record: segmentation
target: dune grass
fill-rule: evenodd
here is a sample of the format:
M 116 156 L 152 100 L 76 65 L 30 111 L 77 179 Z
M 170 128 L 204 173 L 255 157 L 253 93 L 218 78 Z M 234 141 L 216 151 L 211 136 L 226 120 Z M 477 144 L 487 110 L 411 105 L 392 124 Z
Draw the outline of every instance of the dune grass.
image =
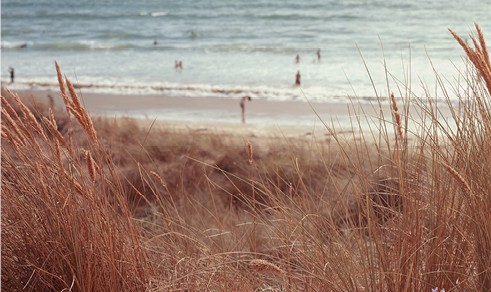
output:
M 131 119 L 91 119 L 73 88 L 56 65 L 65 109 L 59 110 L 22 100 L 15 93 L 2 92 L 2 288 L 8 291 L 347 291 L 429 291 L 437 287 L 446 291 L 491 291 L 491 102 L 491 65 L 482 32 L 476 24 L 477 36 L 470 47 L 456 34 L 452 33 L 467 55 L 474 69 L 461 77 L 466 82 L 457 85 L 458 105 L 448 100 L 455 127 L 441 120 L 438 104 L 425 97 L 417 97 L 408 90 L 399 96 L 388 93 L 386 99 L 380 98 L 379 107 L 391 107 L 393 117 L 382 117 L 371 133 L 352 128 L 362 139 L 348 138 L 330 128 L 332 140 L 264 139 L 247 141 L 223 135 L 179 132 L 159 128 L 143 129 Z M 409 121 L 418 124 L 416 131 L 408 126 Z M 419 112 L 410 118 L 414 106 Z M 363 123 L 354 119 L 354 125 Z

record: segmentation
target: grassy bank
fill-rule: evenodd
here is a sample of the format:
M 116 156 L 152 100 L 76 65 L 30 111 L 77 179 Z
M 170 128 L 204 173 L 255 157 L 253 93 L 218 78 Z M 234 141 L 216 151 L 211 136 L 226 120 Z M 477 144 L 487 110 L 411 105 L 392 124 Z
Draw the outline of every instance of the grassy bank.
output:
M 91 119 L 70 83 L 57 68 L 65 109 L 52 109 L 49 104 L 35 104 L 12 93 L 2 93 L 2 288 L 9 291 L 181 291 L 429 291 L 436 287 L 451 291 L 491 291 L 491 115 L 491 65 L 482 34 L 477 26 L 478 33 L 472 48 L 455 35 L 474 68 L 465 74 L 455 90 L 460 99 L 458 105 L 451 104 L 455 127 L 439 119 L 438 106 L 426 97 L 417 97 L 405 89 L 389 98 L 380 97 L 379 106 L 392 108 L 392 117 L 382 117 L 371 133 L 352 128 L 357 135 L 351 139 L 329 128 L 331 136 L 300 139 L 252 137 L 248 140 L 232 135 L 169 130 L 154 126 L 143 128 L 133 119 Z M 410 118 L 419 126 L 414 132 L 407 127 Z M 408 110 L 414 106 L 418 108 L 417 114 Z

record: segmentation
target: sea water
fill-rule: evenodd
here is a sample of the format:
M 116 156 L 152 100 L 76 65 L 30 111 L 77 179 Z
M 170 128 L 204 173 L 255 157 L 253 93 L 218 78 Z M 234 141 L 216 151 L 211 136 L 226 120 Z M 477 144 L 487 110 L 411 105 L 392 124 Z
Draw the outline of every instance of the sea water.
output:
M 216 97 L 237 99 L 246 94 L 256 99 L 277 100 L 306 100 L 321 102 L 338 102 L 351 98 L 370 99 L 377 95 L 387 96 L 389 90 L 398 91 L 397 86 L 410 86 L 414 94 L 424 94 L 426 88 L 436 97 L 434 69 L 450 81 L 458 79 L 459 70 L 464 69 L 463 51 L 448 31 L 449 27 L 465 37 L 473 30 L 473 21 L 477 22 L 486 34 L 491 36 L 491 0 L 416 0 L 410 1 L 388 0 L 313 0 L 307 1 L 279 0 L 182 0 L 178 1 L 158 0 L 21 0 L 1 0 L 1 32 L 2 82 L 9 82 L 8 67 L 15 67 L 16 79 L 12 89 L 43 88 L 56 88 L 55 60 L 59 63 L 65 74 L 86 91 L 141 94 L 186 95 L 208 98 Z M 297 70 L 301 75 L 301 88 L 293 86 Z M 175 61 L 182 61 L 183 69 L 175 69 Z M 295 60 L 297 54 L 301 58 L 298 64 Z M 320 49 L 321 59 L 315 54 Z

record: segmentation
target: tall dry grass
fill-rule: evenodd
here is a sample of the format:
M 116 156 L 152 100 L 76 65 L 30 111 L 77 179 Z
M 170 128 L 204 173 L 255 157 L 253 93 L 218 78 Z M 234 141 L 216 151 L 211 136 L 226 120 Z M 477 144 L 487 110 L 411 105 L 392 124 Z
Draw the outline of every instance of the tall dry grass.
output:
M 73 87 L 68 83 L 71 96 L 67 96 L 67 108 L 79 121 L 81 127 L 89 142 L 86 150 L 76 144 L 74 134 L 61 134 L 53 113 L 42 117 L 30 110 L 17 95 L 11 93 L 12 100 L 2 97 L 2 288 L 10 291 L 71 290 L 85 291 L 108 290 L 130 291 L 145 289 L 153 274 L 142 246 L 138 231 L 130 216 L 122 184 L 118 176 L 119 171 L 112 161 L 110 153 L 100 146 L 89 115 L 79 102 Z
M 442 120 L 441 106 L 430 98 L 416 96 L 409 90 L 387 91 L 387 99 L 379 98 L 379 107 L 392 109 L 392 117 L 382 117 L 371 133 L 354 127 L 352 138 L 329 128 L 332 135 L 328 141 L 314 137 L 310 140 L 229 140 L 217 134 L 178 133 L 154 128 L 142 129 L 132 120 L 92 119 L 84 108 L 82 101 L 56 64 L 64 110 L 47 109 L 40 106 L 30 106 L 15 94 L 6 92 L 2 98 L 2 288 L 11 291 L 29 290 L 102 291 L 427 291 L 437 287 L 446 291 L 491 291 L 491 186 L 490 165 L 491 143 L 490 108 L 491 74 L 489 56 L 481 29 L 476 25 L 477 37 L 471 37 L 473 47 L 467 45 L 456 33 L 451 33 L 463 47 L 474 70 L 461 74 L 466 83 L 455 86 L 459 101 L 456 105 L 446 96 L 454 124 Z M 355 120 L 353 125 L 360 125 L 365 121 Z

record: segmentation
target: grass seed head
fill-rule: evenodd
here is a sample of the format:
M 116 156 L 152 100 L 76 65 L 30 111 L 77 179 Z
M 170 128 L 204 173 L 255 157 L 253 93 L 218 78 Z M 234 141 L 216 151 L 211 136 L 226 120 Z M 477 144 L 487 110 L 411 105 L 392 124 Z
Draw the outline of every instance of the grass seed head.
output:
M 254 259 L 249 262 L 249 266 L 253 269 L 258 272 L 267 272 L 278 273 L 283 274 L 284 272 L 281 268 L 274 264 L 268 261 L 261 259 Z

